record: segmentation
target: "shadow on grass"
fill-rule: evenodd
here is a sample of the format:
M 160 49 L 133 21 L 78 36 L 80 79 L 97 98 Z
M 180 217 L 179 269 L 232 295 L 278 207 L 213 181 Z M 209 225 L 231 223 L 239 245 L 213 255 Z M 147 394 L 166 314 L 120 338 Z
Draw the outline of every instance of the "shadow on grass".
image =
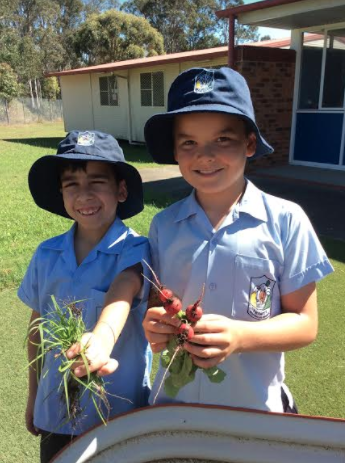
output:
M 144 182 L 144 200 L 145 204 L 153 204 L 159 208 L 166 207 L 175 202 L 185 197 L 190 193 L 192 188 L 186 182 L 182 177 L 153 181 L 148 182 Z
M 53 137 L 51 138 L 43 137 L 41 138 L 30 138 L 8 139 L 3 139 L 3 141 L 12 143 L 23 144 L 31 146 L 47 148 L 56 150 L 59 142 L 64 138 L 62 137 Z
M 330 258 L 340 262 L 345 263 L 345 241 L 338 240 L 323 236 L 321 238 L 322 245 L 323 245 L 327 255 Z
M 140 163 L 144 164 L 153 163 L 153 161 L 151 157 L 148 153 L 144 144 L 132 145 L 124 140 L 118 140 L 120 145 L 123 149 L 126 161 Z M 20 138 L 2 139 L 4 141 L 12 143 L 23 144 L 36 147 L 48 148 L 50 149 L 57 150 L 58 144 L 65 137 L 42 137 L 40 138 L 37 137 L 33 138 Z

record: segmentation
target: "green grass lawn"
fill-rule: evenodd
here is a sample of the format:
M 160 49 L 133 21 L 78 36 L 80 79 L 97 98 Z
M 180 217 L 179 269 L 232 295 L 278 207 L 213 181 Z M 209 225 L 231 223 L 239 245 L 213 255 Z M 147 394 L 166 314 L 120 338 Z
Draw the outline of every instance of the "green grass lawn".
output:
M 0 241 L 0 312 L 2 316 L 0 331 L 1 358 L 0 367 L 1 380 L 0 385 L 0 463 L 33 463 L 38 461 L 38 440 L 27 433 L 24 424 L 24 414 L 27 390 L 26 359 L 24 340 L 30 311 L 16 298 L 16 290 L 34 250 L 41 241 L 56 234 L 62 233 L 72 224 L 69 220 L 56 217 L 35 207 L 27 188 L 27 173 L 30 166 L 39 156 L 56 152 L 56 143 L 65 135 L 62 124 L 49 124 L 15 127 L 0 126 L 0 216 L 2 227 Z M 345 313 L 344 309 L 345 291 L 345 242 L 323 239 L 323 243 L 332 259 L 336 272 L 318 284 L 320 326 L 318 340 L 309 347 L 287 354 L 287 380 L 302 413 L 323 416 L 345 418 L 345 390 L 343 386 L 345 369 L 345 356 L 344 352 L 345 338 Z M 170 198 L 156 198 L 152 194 L 145 196 L 145 210 L 127 223 L 141 234 L 147 235 L 149 224 L 154 214 L 170 202 Z M 151 165 L 144 148 L 139 146 L 126 146 L 130 153 L 127 157 L 138 167 Z

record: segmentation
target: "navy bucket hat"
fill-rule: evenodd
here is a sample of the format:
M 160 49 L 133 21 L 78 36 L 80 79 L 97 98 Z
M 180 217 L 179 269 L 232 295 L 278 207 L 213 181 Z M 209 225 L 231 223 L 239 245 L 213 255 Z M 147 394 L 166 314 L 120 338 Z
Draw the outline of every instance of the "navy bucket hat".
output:
M 122 219 L 127 219 L 137 214 L 143 210 L 143 193 L 142 180 L 138 171 L 132 166 L 126 163 L 123 152 L 116 139 L 108 134 L 97 131 L 72 131 L 67 134 L 66 138 L 59 143 L 56 155 L 49 155 L 39 158 L 32 166 L 29 172 L 29 188 L 35 202 L 40 208 L 67 218 L 71 218 L 67 213 L 64 206 L 62 195 L 60 191 L 61 185 L 59 171 L 59 166 L 62 161 L 98 161 L 116 165 L 116 170 L 121 178 L 125 180 L 127 185 L 128 195 L 126 201 L 122 203 L 119 202 L 117 208 L 117 215 Z
M 168 95 L 168 112 L 154 115 L 146 122 L 144 130 L 145 138 L 149 153 L 158 164 L 176 164 L 174 157 L 174 148 L 173 131 L 174 117 L 179 114 L 184 114 L 196 112 L 219 112 L 238 116 L 247 121 L 255 134 L 257 139 L 257 147 L 253 158 L 268 154 L 274 151 L 261 135 L 256 123 L 250 92 L 246 81 L 239 73 L 228 67 L 217 69 L 192 68 L 180 74 L 171 85 Z

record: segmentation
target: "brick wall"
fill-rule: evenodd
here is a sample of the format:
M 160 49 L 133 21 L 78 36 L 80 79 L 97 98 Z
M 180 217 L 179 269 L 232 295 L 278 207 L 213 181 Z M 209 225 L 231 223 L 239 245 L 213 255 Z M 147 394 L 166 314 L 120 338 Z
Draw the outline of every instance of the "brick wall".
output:
M 247 171 L 259 167 L 288 164 L 291 126 L 295 68 L 295 50 L 242 46 L 237 46 L 236 51 L 236 68 L 246 79 L 250 88 L 258 126 L 262 134 L 275 150 L 273 154 L 248 162 Z

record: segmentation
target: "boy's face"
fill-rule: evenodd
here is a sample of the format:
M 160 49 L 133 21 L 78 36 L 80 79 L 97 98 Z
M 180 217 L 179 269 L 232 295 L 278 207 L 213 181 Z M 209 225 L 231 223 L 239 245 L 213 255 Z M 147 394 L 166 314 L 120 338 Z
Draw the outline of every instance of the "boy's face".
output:
M 78 224 L 78 229 L 90 234 L 99 233 L 100 237 L 105 233 L 113 222 L 116 216 L 118 202 L 123 202 L 127 196 L 126 182 L 123 180 L 117 183 L 112 167 L 107 163 L 95 161 L 89 161 L 86 165 L 86 170 L 80 169 L 74 171 L 70 169 L 65 170 L 61 176 L 61 190 L 66 211 Z
M 246 135 L 244 122 L 239 117 L 222 113 L 197 113 L 179 115 L 175 118 L 174 133 L 174 154 L 182 174 L 186 181 L 196 189 L 199 199 L 204 195 L 222 195 L 225 199 L 227 194 L 233 195 L 242 191 L 244 180 L 244 170 L 247 158 L 255 155 L 256 145 L 256 137 L 254 133 Z

